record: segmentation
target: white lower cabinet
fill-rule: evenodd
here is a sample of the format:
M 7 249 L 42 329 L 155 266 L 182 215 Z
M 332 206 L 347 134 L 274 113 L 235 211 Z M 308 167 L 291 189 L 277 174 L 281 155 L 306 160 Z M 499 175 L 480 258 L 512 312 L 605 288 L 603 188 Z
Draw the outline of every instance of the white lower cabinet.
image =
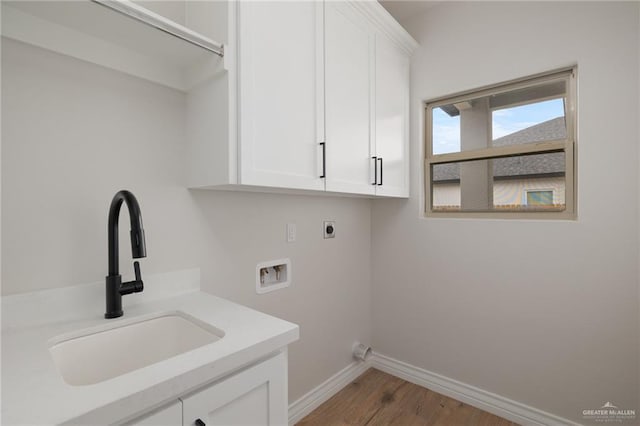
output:
M 276 356 L 249 368 L 193 394 L 181 399 L 183 403 L 183 422 L 184 426 L 243 425 L 285 425 L 288 421 L 287 386 L 287 359 L 285 353 L 281 353 Z
M 130 424 L 136 425 L 232 426 L 267 425 L 288 425 L 287 369 L 287 352 L 281 352 L 276 355 L 233 374 L 202 389 L 179 398 L 177 402 L 142 417 Z

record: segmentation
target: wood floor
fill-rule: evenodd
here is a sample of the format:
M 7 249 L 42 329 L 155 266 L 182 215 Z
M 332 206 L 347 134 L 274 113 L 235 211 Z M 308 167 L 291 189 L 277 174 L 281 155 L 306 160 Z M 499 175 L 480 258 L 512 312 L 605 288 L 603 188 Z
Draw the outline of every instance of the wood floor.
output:
M 516 426 L 516 424 L 468 405 L 374 369 L 370 369 L 299 422 L 297 426 L 329 426 L 333 425 L 350 426 L 398 425 L 403 426 L 417 425 L 452 426 L 460 425 L 497 426 Z

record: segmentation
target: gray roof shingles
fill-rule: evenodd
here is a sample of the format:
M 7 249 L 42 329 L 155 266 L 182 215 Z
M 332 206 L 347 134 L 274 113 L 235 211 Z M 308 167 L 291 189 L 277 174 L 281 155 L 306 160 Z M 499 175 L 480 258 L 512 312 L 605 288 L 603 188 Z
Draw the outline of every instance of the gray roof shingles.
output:
M 493 159 L 493 177 L 498 178 L 504 178 L 538 175 L 562 175 L 565 170 L 564 152 L 552 153 Z M 562 139 L 566 138 L 566 129 L 564 117 L 557 117 L 494 140 L 492 145 L 496 147 Z M 449 163 L 433 165 L 433 182 L 445 182 L 460 181 L 460 163 Z

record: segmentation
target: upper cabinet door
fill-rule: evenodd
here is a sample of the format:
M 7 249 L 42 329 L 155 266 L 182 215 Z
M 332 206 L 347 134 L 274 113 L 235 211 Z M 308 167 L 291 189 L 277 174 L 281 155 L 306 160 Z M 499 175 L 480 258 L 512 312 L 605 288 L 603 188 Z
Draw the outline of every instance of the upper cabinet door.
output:
M 326 87 L 326 191 L 367 194 L 375 194 L 371 170 L 373 166 L 370 141 L 371 132 L 372 71 L 373 65 L 372 59 L 373 34 L 366 20 L 347 3 L 341 2 L 327 2 L 325 6 L 325 46 L 326 62 L 325 67 Z
M 376 34 L 375 61 L 375 138 L 376 154 L 379 159 L 378 184 L 376 188 L 376 195 L 385 196 L 407 197 L 409 193 L 409 108 L 410 60 L 408 55 L 382 35 Z
M 238 2 L 239 122 L 240 184 L 318 190 L 324 190 L 324 181 L 320 177 L 321 152 L 318 148 L 324 137 L 324 122 L 323 3 L 319 2 Z

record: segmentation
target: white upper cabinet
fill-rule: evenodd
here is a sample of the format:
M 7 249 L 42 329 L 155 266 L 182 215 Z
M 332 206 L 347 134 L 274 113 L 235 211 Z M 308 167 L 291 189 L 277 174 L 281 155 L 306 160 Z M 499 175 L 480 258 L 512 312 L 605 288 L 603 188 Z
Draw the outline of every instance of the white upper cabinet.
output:
M 293 190 L 320 191 L 371 196 L 408 197 L 408 130 L 409 58 L 417 44 L 395 20 L 376 2 L 344 2 L 225 2 L 228 14 L 228 37 L 220 37 L 225 43 L 224 75 L 215 74 L 188 93 L 188 186 L 194 188 L 214 188 L 285 192 Z
M 239 104 L 239 183 L 247 185 L 317 190 L 324 190 L 324 185 L 319 168 L 320 157 L 319 143 L 323 141 L 323 88 L 324 82 L 323 45 L 323 6 L 321 2 L 239 2 L 238 36 Z
M 375 195 L 375 189 L 371 181 L 371 121 L 373 58 L 371 54 L 375 36 L 367 20 L 348 3 L 338 2 L 327 2 L 325 11 L 326 103 L 326 191 Z
M 375 139 L 375 155 L 377 163 L 376 195 L 385 196 L 408 197 L 409 193 L 409 87 L 410 65 L 409 57 L 396 45 L 390 42 L 388 38 L 382 35 L 376 35 L 375 56 L 375 130 L 373 134 Z
M 193 188 L 248 189 L 258 191 L 322 191 L 370 196 L 408 197 L 409 162 L 408 135 L 409 57 L 418 44 L 376 1 L 202 1 L 92 0 L 31 2 L 2 0 L 2 36 L 11 38 L 136 76 L 186 93 L 186 186 Z
M 409 197 L 409 97 L 411 44 L 407 45 L 385 26 L 381 27 L 371 14 L 373 10 L 365 3 L 327 2 L 325 11 L 326 133 L 327 191 L 393 197 Z

